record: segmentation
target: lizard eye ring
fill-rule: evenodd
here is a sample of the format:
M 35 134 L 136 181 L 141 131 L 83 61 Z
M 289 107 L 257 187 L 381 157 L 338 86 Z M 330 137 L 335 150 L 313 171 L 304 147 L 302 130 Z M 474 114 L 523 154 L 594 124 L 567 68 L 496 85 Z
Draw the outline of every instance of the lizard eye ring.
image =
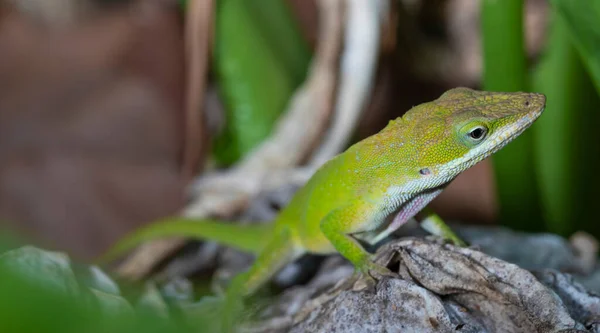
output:
M 486 137 L 487 132 L 487 130 L 485 127 L 481 126 L 477 126 L 468 133 L 468 136 L 472 139 L 476 141 L 479 141 Z

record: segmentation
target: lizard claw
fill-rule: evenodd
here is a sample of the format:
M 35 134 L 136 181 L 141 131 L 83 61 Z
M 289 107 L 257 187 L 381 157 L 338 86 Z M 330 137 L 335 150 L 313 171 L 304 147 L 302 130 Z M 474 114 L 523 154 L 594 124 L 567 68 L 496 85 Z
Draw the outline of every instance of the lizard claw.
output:
M 375 263 L 367 259 L 364 264 L 359 267 L 359 272 L 366 278 L 374 282 L 378 281 L 383 277 L 397 277 L 398 275 L 390 270 L 386 267 Z
M 398 275 L 385 267 L 370 261 L 366 261 L 356 272 L 356 276 L 355 282 L 353 288 L 355 291 L 367 289 L 374 289 L 378 281 L 382 279 L 382 277 L 397 277 Z
M 373 278 L 377 280 L 381 279 L 383 277 L 397 277 L 398 275 L 386 267 L 372 262 L 370 262 L 368 266 L 368 269 L 367 274 Z

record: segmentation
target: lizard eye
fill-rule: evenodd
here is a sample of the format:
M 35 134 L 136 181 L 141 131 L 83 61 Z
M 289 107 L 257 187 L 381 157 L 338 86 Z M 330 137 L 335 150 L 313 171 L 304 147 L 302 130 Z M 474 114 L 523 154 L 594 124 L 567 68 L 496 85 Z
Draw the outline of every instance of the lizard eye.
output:
M 485 127 L 481 126 L 477 126 L 468 133 L 469 138 L 475 141 L 480 141 L 485 138 L 486 134 L 487 134 L 487 130 Z

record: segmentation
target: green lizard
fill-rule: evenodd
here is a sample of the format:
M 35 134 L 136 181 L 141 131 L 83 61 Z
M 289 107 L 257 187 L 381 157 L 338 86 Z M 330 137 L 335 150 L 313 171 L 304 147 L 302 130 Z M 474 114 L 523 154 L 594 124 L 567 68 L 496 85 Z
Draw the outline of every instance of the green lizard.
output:
M 404 116 L 392 121 L 380 132 L 359 142 L 324 164 L 294 196 L 288 206 L 281 211 L 272 225 L 243 226 L 215 221 L 196 221 L 175 218 L 143 228 L 117 244 L 109 254 L 108 259 L 150 238 L 178 235 L 191 236 L 189 232 L 193 229 L 194 236 L 215 241 L 257 254 L 257 258 L 251 268 L 234 279 L 228 290 L 228 299 L 249 295 L 261 286 L 286 264 L 306 253 L 327 254 L 338 252 L 352 263 L 358 272 L 369 274 L 389 274 L 388 270 L 373 263 L 368 252 L 358 243 L 357 236 L 375 242 L 382 239 L 412 218 L 433 199 L 459 174 L 500 149 L 531 125 L 541 114 L 545 106 L 545 95 L 533 93 L 502 93 L 477 91 L 466 88 L 456 88 L 446 92 L 436 100 L 413 107 Z M 441 220 L 433 224 L 438 233 L 456 243 L 461 242 Z M 396 216 L 391 222 L 386 218 Z

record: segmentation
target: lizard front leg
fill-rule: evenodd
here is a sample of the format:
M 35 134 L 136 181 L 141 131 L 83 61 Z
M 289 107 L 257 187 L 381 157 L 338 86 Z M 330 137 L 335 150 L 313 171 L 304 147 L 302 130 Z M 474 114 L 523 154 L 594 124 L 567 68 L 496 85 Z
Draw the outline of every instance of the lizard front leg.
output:
M 351 234 L 373 230 L 377 227 L 368 222 L 369 216 L 368 212 L 373 208 L 360 200 L 359 202 L 336 209 L 331 212 L 321 221 L 320 226 L 321 230 L 325 236 L 339 253 L 352 263 L 358 271 L 369 275 L 373 272 L 383 275 L 394 275 L 390 270 L 371 261 L 371 256 Z

